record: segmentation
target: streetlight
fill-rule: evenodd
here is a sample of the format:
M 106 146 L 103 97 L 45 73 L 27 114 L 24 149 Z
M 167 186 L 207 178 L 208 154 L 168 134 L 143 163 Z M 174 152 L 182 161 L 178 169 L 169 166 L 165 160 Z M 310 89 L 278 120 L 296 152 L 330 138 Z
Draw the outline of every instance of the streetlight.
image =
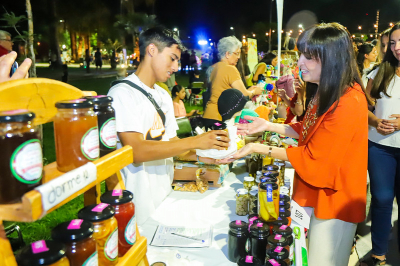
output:
M 231 30 L 234 30 L 234 27 L 230 27 Z
M 358 30 L 361 30 L 363 28 L 360 26 L 358 26 Z
M 393 25 L 393 23 L 391 22 L 389 24 L 391 28 Z
M 298 26 L 299 28 L 303 28 L 302 24 L 299 24 Z
M 270 33 L 266 32 L 266 36 L 270 35 L 268 34 Z
M 374 27 L 377 28 L 378 27 L 377 24 L 374 24 Z
M 275 33 L 275 30 L 272 30 L 273 33 Z
M 254 35 L 253 33 L 253 37 L 256 37 L 255 33 Z

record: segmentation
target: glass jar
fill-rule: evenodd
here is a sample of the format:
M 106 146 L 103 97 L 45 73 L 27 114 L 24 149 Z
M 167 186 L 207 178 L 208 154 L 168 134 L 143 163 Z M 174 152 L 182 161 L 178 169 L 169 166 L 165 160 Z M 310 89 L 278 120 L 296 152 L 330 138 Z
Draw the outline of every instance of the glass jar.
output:
M 273 233 L 275 234 L 279 234 L 285 236 L 287 239 L 289 247 L 289 259 L 292 260 L 294 256 L 294 241 L 293 232 L 292 228 L 286 225 L 281 225 L 283 226 L 274 226 L 272 230 Z
M 274 165 L 278 166 L 279 168 L 280 175 L 283 180 L 285 176 L 285 171 L 286 165 L 285 161 L 281 160 L 275 160 Z
M 255 184 L 254 178 L 249 176 L 245 177 L 244 176 L 243 188 L 248 190 L 249 192 L 251 189 Z
M 284 250 L 285 248 L 288 253 L 290 249 L 286 236 L 285 238 L 284 236 L 277 234 L 273 234 L 268 237 L 268 242 L 266 247 L 267 255 L 268 257 L 268 254 L 276 249 L 276 247 L 282 247 L 277 249 L 281 250 L 279 249 L 283 248 Z
M 280 199 L 279 202 L 280 209 L 282 207 L 285 209 L 290 210 L 290 203 L 282 199 Z
M 19 266 L 37 266 L 41 265 L 54 266 L 71 266 L 66 255 L 66 248 L 64 244 L 51 240 L 40 240 L 26 246 L 19 251 L 16 256 L 16 261 Z
M 257 205 L 258 194 L 258 190 L 251 190 L 249 194 L 249 214 L 255 214 L 258 212 L 256 211 L 255 213 L 253 211 L 255 207 L 257 211 Z
M 111 204 L 115 209 L 115 217 L 118 222 L 118 249 L 119 257 L 121 257 L 135 244 L 136 240 L 136 229 L 135 206 L 133 202 L 133 193 L 127 190 L 116 189 L 116 190 L 105 192 L 100 198 L 101 202 Z
M 267 260 L 273 259 L 277 261 L 279 263 L 284 262 L 288 265 L 292 264 L 289 258 L 289 251 L 281 246 L 274 246 L 269 249 L 267 249 L 267 256 L 266 254 Z
M 276 183 L 272 182 L 265 182 L 260 184 L 258 195 L 259 209 L 258 213 L 261 218 L 265 221 L 269 222 L 278 219 L 279 211 L 279 201 L 278 186 Z
M 67 172 L 99 158 L 99 137 L 97 119 L 96 115 L 93 110 L 93 103 L 85 99 L 80 99 L 76 100 L 69 100 L 57 102 L 56 107 L 58 111 L 54 119 L 54 126 L 56 151 L 57 169 L 62 172 Z
M 268 243 L 267 239 L 269 235 L 269 226 L 265 224 L 261 223 L 256 223 L 258 224 L 253 224 L 250 228 L 250 237 L 251 249 L 249 254 L 259 259 L 264 262 L 265 261 L 266 253 L 266 247 Z
M 289 209 L 285 209 L 285 208 L 280 206 L 279 209 L 279 216 L 282 217 L 290 217 L 291 215 L 291 211 Z
M 238 220 L 230 222 L 229 226 L 228 239 L 228 259 L 232 262 L 237 262 L 238 258 L 245 257 L 247 253 L 246 248 L 246 244 L 248 237 L 249 232 L 248 231 L 248 225 L 245 221 Z
M 265 155 L 262 162 L 263 165 L 269 165 L 274 163 L 274 159 L 273 157 L 269 157 L 266 155 Z
M 263 264 L 263 262 L 257 258 L 252 256 L 245 256 L 247 257 L 243 257 L 238 260 L 237 263 L 238 266 L 262 266 Z
M 260 181 L 260 183 L 270 182 L 277 183 L 278 181 L 278 179 L 273 175 L 266 175 L 268 176 L 263 176 Z
M 240 216 L 243 216 L 248 214 L 248 209 L 249 205 L 248 200 L 249 202 L 248 194 L 248 190 L 246 189 L 239 189 L 237 190 L 236 199 L 236 214 Z
M 4 204 L 13 203 L 19 201 L 23 195 L 41 184 L 43 175 L 43 163 L 42 148 L 40 140 L 40 134 L 37 128 L 33 125 L 32 121 L 35 117 L 35 114 L 26 110 L 0 111 L 0 145 L 1 149 L 0 162 L 0 204 Z
M 261 171 L 257 171 L 256 173 L 256 177 L 255 182 L 258 187 L 259 182 L 260 184 L 260 179 L 262 176 L 262 172 Z
M 97 205 L 95 204 L 86 206 L 78 212 L 78 218 L 92 222 L 94 227 L 94 231 L 93 238 L 96 240 L 99 266 L 118 265 L 118 222 L 114 216 L 115 212 L 114 207 L 105 203 L 101 203 Z
M 279 171 L 279 167 L 273 164 L 268 164 L 270 165 L 263 165 L 262 170 L 263 173 L 267 171 Z
M 116 124 L 115 115 L 115 111 L 111 104 L 114 98 L 104 95 L 99 95 L 97 96 L 88 96 L 84 98 L 89 100 L 93 102 L 94 106 L 93 107 L 95 113 L 97 117 L 99 132 L 100 157 L 104 156 L 113 151 L 116 150 L 117 138 Z
M 210 128 L 212 129 L 210 130 L 224 130 L 228 132 L 226 123 L 224 122 L 218 122 L 213 124 L 212 124 Z
M 62 223 L 55 227 L 52 231 L 52 238 L 55 240 L 65 244 L 66 248 L 66 255 L 69 261 L 71 266 L 93 265 L 97 265 L 98 261 L 98 257 L 96 249 L 96 242 L 93 237 L 94 229 L 93 225 L 91 222 L 80 219 L 74 219 L 74 220 Z
M 286 202 L 290 202 L 290 197 L 288 195 L 284 194 L 280 194 L 280 203 L 281 201 Z

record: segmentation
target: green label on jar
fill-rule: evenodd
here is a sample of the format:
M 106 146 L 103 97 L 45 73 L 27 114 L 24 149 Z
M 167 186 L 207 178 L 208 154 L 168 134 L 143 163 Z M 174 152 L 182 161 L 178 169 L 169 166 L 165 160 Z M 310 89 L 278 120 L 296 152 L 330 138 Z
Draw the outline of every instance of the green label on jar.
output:
M 125 229 L 125 239 L 127 243 L 131 245 L 135 244 L 136 240 L 136 221 L 135 214 L 131 219 L 127 225 Z
M 81 149 L 82 153 L 86 158 L 90 160 L 94 160 L 99 158 L 99 142 L 98 127 L 91 127 L 85 134 L 82 138 L 81 141 Z
M 93 253 L 82 265 L 83 266 L 98 266 L 98 255 L 97 251 Z
M 100 140 L 103 145 L 108 148 L 115 148 L 117 143 L 117 139 L 116 124 L 115 118 L 110 118 L 101 126 L 100 131 Z
M 107 240 L 104 249 L 104 253 L 107 259 L 111 261 L 114 261 L 118 256 L 118 228 L 116 228 L 110 235 Z
M 15 178 L 19 181 L 26 184 L 34 184 L 40 181 L 42 177 L 43 172 L 43 168 L 42 151 L 40 141 L 37 139 L 31 139 L 21 144 L 13 153 L 10 160 L 10 165 L 11 171 Z

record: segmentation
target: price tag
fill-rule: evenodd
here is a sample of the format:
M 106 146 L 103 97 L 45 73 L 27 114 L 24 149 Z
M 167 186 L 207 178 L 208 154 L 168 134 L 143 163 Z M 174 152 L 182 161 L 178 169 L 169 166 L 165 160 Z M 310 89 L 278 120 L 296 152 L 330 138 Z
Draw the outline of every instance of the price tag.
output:
M 182 169 L 183 168 L 183 164 L 181 163 L 176 163 L 175 168 L 178 169 Z
M 35 188 L 42 196 L 42 200 L 43 208 L 45 212 L 52 208 L 76 192 L 84 188 L 96 180 L 97 176 L 97 170 L 96 166 L 92 163 L 88 163 L 67 173 L 40 186 Z
M 291 202 L 292 209 L 291 214 L 291 219 L 295 221 L 300 225 L 308 229 L 309 229 L 310 220 L 312 209 L 313 208 L 304 208 L 299 205 L 293 200 Z

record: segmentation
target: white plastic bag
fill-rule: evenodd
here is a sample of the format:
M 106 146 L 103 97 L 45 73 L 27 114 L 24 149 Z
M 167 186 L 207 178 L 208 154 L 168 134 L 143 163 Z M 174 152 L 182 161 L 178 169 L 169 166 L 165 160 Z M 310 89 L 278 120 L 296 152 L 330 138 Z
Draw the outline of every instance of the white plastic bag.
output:
M 236 153 L 237 151 L 236 136 L 237 138 L 237 127 L 235 126 L 228 126 L 227 128 L 230 140 L 230 145 L 228 149 L 226 150 L 220 150 L 214 149 L 202 150 L 196 149 L 196 154 L 201 157 L 206 157 L 216 159 L 223 159 L 228 157 Z

